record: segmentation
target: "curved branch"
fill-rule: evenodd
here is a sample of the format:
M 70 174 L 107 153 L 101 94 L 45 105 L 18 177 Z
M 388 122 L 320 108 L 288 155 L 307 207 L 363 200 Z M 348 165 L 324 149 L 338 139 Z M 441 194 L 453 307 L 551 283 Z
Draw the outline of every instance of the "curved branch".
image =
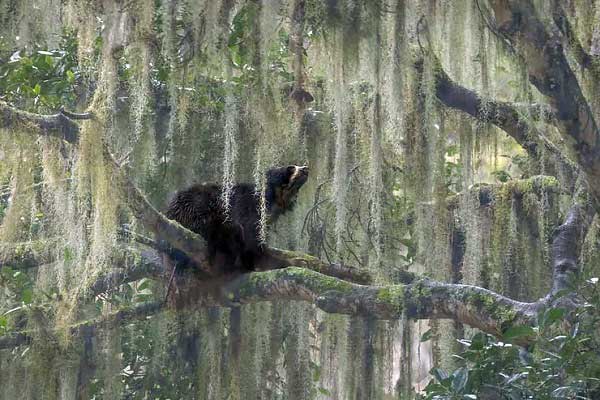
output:
M 547 303 L 524 303 L 512 300 L 483 288 L 468 285 L 448 284 L 422 279 L 407 285 L 367 286 L 351 283 L 302 268 L 289 267 L 284 269 L 246 274 L 227 285 L 224 289 L 222 299 L 213 299 L 202 304 L 233 306 L 269 301 L 287 301 L 292 300 L 313 302 L 325 312 L 352 315 L 367 315 L 372 318 L 383 320 L 398 319 L 404 316 L 415 319 L 450 318 L 499 337 L 505 329 L 514 325 L 533 325 L 538 312 Z M 163 310 L 164 302 L 151 302 L 123 309 L 109 315 L 70 326 L 70 333 L 75 335 L 88 328 L 120 323 L 147 317 Z M 0 348 L 10 348 L 29 343 L 33 340 L 33 336 L 26 331 L 0 337 Z M 527 338 L 523 338 L 521 344 L 526 343 Z
M 116 269 L 107 273 L 97 277 L 93 284 L 89 286 L 87 294 L 94 296 L 118 288 L 120 285 L 139 280 L 143 278 L 155 278 L 159 279 L 164 277 L 164 268 L 160 258 L 155 254 L 148 254 L 142 253 L 140 262 L 134 263 L 132 267 L 120 269 Z
M 506 182 L 493 184 L 487 183 L 480 183 L 472 186 L 466 191 L 449 196 L 446 200 L 446 205 L 448 209 L 455 209 L 459 207 L 460 199 L 463 196 L 471 196 L 479 199 L 479 206 L 490 206 L 499 192 L 505 191 L 509 192 L 512 196 L 521 196 L 527 193 L 533 193 L 539 196 L 546 194 L 556 194 L 561 193 L 561 188 L 559 182 L 555 177 L 543 175 L 535 175 L 525 179 L 512 179 Z
M 235 304 L 247 304 L 265 301 L 302 300 L 314 303 L 325 312 L 352 315 L 367 315 L 372 318 L 385 320 L 402 318 L 403 314 L 412 319 L 451 319 L 500 337 L 505 329 L 512 325 L 532 325 L 535 321 L 538 310 L 546 304 L 542 302 L 530 303 L 518 302 L 483 288 L 467 285 L 441 283 L 425 279 L 420 279 L 408 285 L 368 286 L 355 284 L 296 267 L 291 267 L 283 269 L 243 275 L 225 288 L 225 297 Z
M 576 205 L 571 208 L 564 224 L 558 228 L 553 243 L 554 284 L 552 292 L 542 300 L 531 303 L 520 302 L 480 287 L 457 284 L 449 284 L 411 276 L 406 285 L 371 286 L 354 283 L 308 269 L 307 266 L 317 269 L 321 267 L 330 272 L 325 264 L 311 257 L 281 250 L 270 250 L 274 261 L 294 260 L 304 264 L 305 268 L 292 267 L 245 274 L 224 285 L 219 299 L 202 299 L 202 304 L 221 305 L 229 306 L 267 301 L 301 300 L 311 302 L 326 312 L 353 315 L 365 315 L 377 319 L 397 319 L 403 316 L 416 319 L 451 319 L 500 337 L 508 327 L 515 325 L 534 325 L 539 311 L 553 303 L 560 290 L 567 287 L 570 277 L 578 273 L 577 259 L 594 211 L 591 207 Z M 131 271 L 118 271 L 112 273 L 92 286 L 92 290 L 99 293 L 114 287 L 115 280 L 121 283 L 138 279 L 153 273 L 160 273 L 160 264 L 149 262 L 147 267 Z M 120 321 L 147 315 L 160 311 L 163 306 L 163 302 L 144 305 L 139 308 L 121 310 L 111 317 L 112 321 Z M 0 348 L 17 346 L 31 340 L 25 331 L 11 336 L 0 337 Z M 73 333 L 82 327 L 107 322 L 100 320 L 84 323 L 72 328 Z M 519 344 L 526 344 L 531 338 L 519 338 Z
M 540 132 L 534 127 L 528 124 L 522 116 L 523 111 L 519 111 L 521 107 L 513 103 L 481 98 L 479 94 L 454 82 L 443 69 L 439 60 L 429 49 L 427 54 L 435 64 L 434 73 L 436 95 L 441 102 L 448 107 L 464 112 L 481 122 L 493 124 L 508 134 L 532 156 L 537 159 L 541 158 L 542 152 L 539 147 L 540 141 L 545 150 L 554 155 L 558 161 L 569 171 L 577 170 L 577 166 L 572 162 L 552 143 Z M 543 106 L 535 104 L 529 106 L 526 111 L 531 117 L 550 121 L 554 120 L 554 113 L 548 113 Z M 423 60 L 421 58 L 415 65 L 417 69 L 422 69 Z
M 531 0 L 495 0 L 491 2 L 499 30 L 512 42 L 519 53 L 525 59 L 530 82 L 543 94 L 548 97 L 550 104 L 555 111 L 558 128 L 566 140 L 567 144 L 576 157 L 578 163 L 585 174 L 589 185 L 589 189 L 595 200 L 595 208 L 600 211 L 600 132 L 592 111 L 582 91 L 576 76 L 570 67 L 563 49 L 562 41 L 558 34 L 550 32 L 539 18 Z
M 17 109 L 4 102 L 0 102 L 0 127 L 5 128 L 13 128 L 36 129 L 42 136 L 56 137 L 71 143 L 75 143 L 78 141 L 80 129 L 78 124 L 76 123 L 62 111 L 53 115 L 43 115 L 31 113 Z M 91 119 L 91 114 L 71 114 L 81 116 L 77 119 Z
M 255 269 L 258 271 L 265 271 L 284 268 L 293 265 L 298 266 L 327 275 L 360 284 L 368 284 L 374 281 L 372 274 L 366 270 L 341 264 L 331 264 L 323 261 L 313 256 L 303 253 L 270 247 L 268 247 L 261 258 L 256 261 Z M 123 233 L 134 239 L 137 242 L 160 252 L 168 252 L 169 248 L 164 246 L 164 243 L 160 243 L 143 235 L 127 230 L 123 230 Z
M 206 244 L 202 237 L 180 225 L 179 223 L 169 219 L 156 209 L 133 183 L 111 155 L 106 151 L 108 159 L 112 161 L 115 176 L 119 178 L 121 186 L 128 199 L 127 203 L 138 219 L 145 227 L 170 245 L 186 254 L 194 263 L 197 267 L 199 272 L 210 277 L 219 275 L 218 271 L 214 271 L 208 261 L 208 257 L 206 253 Z
M 308 254 L 285 250 L 274 248 L 268 248 L 265 253 L 264 257 L 258 262 L 257 269 L 261 271 L 279 269 L 291 266 L 297 266 L 329 276 L 341 279 L 350 282 L 361 284 L 371 284 L 374 280 L 372 274 L 366 270 L 340 264 L 330 264 Z
M 205 242 L 201 237 L 185 228 L 174 221 L 170 220 L 153 207 L 150 203 L 129 178 L 125 170 L 114 158 L 105 143 L 103 151 L 105 158 L 112 169 L 112 173 L 119 181 L 121 188 L 128 198 L 130 207 L 136 216 L 148 230 L 163 238 L 171 246 L 185 253 L 197 265 L 199 270 L 209 276 L 216 276 L 216 271 L 211 271 L 207 259 Z M 72 120 L 93 119 L 93 113 L 84 113 L 80 114 L 68 112 L 61 108 L 60 114 L 52 115 L 40 115 L 18 110 L 0 101 L 0 128 L 10 128 L 20 126 L 26 128 L 35 128 L 38 134 L 56 137 L 74 144 L 78 142 L 80 130 L 79 125 Z

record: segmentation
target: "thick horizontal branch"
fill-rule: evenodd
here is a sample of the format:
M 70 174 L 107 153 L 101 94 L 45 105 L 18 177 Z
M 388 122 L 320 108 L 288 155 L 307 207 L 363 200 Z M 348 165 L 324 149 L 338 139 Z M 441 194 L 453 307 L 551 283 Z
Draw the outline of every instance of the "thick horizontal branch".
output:
M 4 128 L 32 130 L 36 130 L 42 135 L 47 136 L 56 137 L 71 143 L 75 143 L 78 141 L 80 128 L 71 118 L 62 112 L 52 115 L 39 115 L 16 109 L 4 102 L 0 102 L 0 127 Z M 81 119 L 87 119 L 91 118 L 91 114 L 75 114 Z
M 429 49 L 429 56 L 435 64 L 434 73 L 436 95 L 441 102 L 448 107 L 464 112 L 478 120 L 485 123 L 491 123 L 508 134 L 532 156 L 539 160 L 542 155 L 541 143 L 545 150 L 556 157 L 557 161 L 570 170 L 575 170 L 576 166 L 552 143 L 539 131 L 528 123 L 524 116 L 549 122 L 553 121 L 555 112 L 549 112 L 546 107 L 536 104 L 524 107 L 513 103 L 484 98 L 477 93 L 454 82 L 443 69 L 438 58 Z M 423 60 L 419 60 L 415 66 L 422 69 Z
M 264 271 L 283 268 L 290 266 L 301 266 L 307 269 L 356 283 L 364 284 L 368 284 L 374 281 L 372 274 L 366 270 L 341 264 L 330 264 L 308 254 L 271 247 L 267 247 L 265 253 L 256 260 L 255 270 Z M 161 252 L 169 252 L 164 244 L 147 237 L 134 232 L 124 231 L 124 233 L 139 243 Z
M 0 269 L 6 265 L 14 269 L 24 269 L 33 268 L 56 261 L 56 249 L 57 239 L 46 239 L 36 241 L 12 243 L 0 243 Z
M 571 209 L 563 225 L 557 229 L 552 245 L 554 273 L 553 292 L 543 300 L 532 303 L 519 302 L 480 287 L 437 282 L 427 279 L 411 277 L 411 283 L 403 285 L 369 286 L 350 282 L 346 279 L 357 277 L 346 269 L 328 265 L 314 258 L 302 254 L 271 249 L 271 262 L 274 267 L 295 261 L 303 267 L 291 267 L 242 275 L 230 282 L 217 281 L 223 286 L 218 298 L 203 299 L 202 304 L 229 306 L 267 301 L 284 301 L 295 300 L 311 302 L 325 312 L 352 315 L 364 315 L 383 320 L 398 319 L 404 316 L 415 319 L 451 319 L 500 337 L 508 327 L 516 325 L 534 325 L 540 309 L 551 305 L 555 295 L 567 286 L 571 277 L 578 273 L 577 261 L 582 243 L 594 212 L 592 208 L 576 205 Z M 92 293 L 101 293 L 123 283 L 152 275 L 161 276 L 163 266 L 156 260 L 149 260 L 134 270 L 112 272 L 97 281 L 91 288 Z M 121 310 L 112 317 L 111 321 L 120 321 L 149 315 L 162 309 L 163 302 L 138 308 Z M 25 331 L 0 338 L 0 348 L 17 346 L 31 340 Z M 107 322 L 103 319 L 78 325 L 77 329 Z M 341 278 L 315 272 L 320 269 L 329 274 L 339 274 Z M 521 338 L 518 344 L 525 344 L 529 338 Z M 370 277 L 365 273 L 365 280 Z
M 366 286 L 352 283 L 301 268 L 291 267 L 285 269 L 247 274 L 242 276 L 227 286 L 226 297 L 235 304 L 247 304 L 265 301 L 302 300 L 314 303 L 325 312 L 352 315 L 367 315 L 372 318 L 385 320 L 398 319 L 404 315 L 414 319 L 451 319 L 500 337 L 505 329 L 513 325 L 533 325 L 539 309 L 545 305 L 541 303 L 522 303 L 482 288 L 473 286 L 441 283 L 425 279 L 420 279 L 408 285 Z
M 529 192 L 540 196 L 547 194 L 560 193 L 561 189 L 559 182 L 555 177 L 542 175 L 536 175 L 525 179 L 512 179 L 506 182 L 493 184 L 485 183 L 476 184 L 469 188 L 468 192 L 462 192 L 451 196 L 446 199 L 447 209 L 454 209 L 458 207 L 462 196 L 468 195 L 479 199 L 480 206 L 491 206 L 496 198 L 503 193 L 508 193 L 512 196 L 522 196 Z
M 257 269 L 263 271 L 268 270 L 279 269 L 291 266 L 295 266 L 300 267 L 326 275 L 359 284 L 371 284 L 374 280 L 372 274 L 366 270 L 340 264 L 332 264 L 324 262 L 317 258 L 304 253 L 297 252 L 273 248 L 268 248 L 264 256 L 257 265 Z
M 155 253 L 143 252 L 139 261 L 130 263 L 130 267 L 113 270 L 99 276 L 95 279 L 94 283 L 89 286 L 87 294 L 93 296 L 109 291 L 113 290 L 124 284 L 137 281 L 144 278 L 161 279 L 165 276 L 165 271 L 160 257 Z

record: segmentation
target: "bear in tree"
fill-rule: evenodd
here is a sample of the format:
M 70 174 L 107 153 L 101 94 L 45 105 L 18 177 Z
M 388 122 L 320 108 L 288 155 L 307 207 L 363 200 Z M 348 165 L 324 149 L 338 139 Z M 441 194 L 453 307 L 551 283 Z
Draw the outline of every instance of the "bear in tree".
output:
M 259 237 L 260 219 L 260 195 L 253 184 L 237 184 L 232 189 L 230 197 L 230 208 L 226 210 L 222 200 L 222 186 L 214 184 L 198 184 L 176 193 L 169 205 L 165 215 L 169 218 L 175 220 L 187 228 L 201 235 L 207 242 L 210 262 L 227 273 L 238 271 L 252 271 L 258 258 L 263 254 L 264 246 Z M 308 166 L 291 165 L 286 167 L 272 168 L 267 171 L 265 186 L 265 202 L 269 222 L 273 222 L 281 215 L 294 207 L 299 190 L 308 179 Z

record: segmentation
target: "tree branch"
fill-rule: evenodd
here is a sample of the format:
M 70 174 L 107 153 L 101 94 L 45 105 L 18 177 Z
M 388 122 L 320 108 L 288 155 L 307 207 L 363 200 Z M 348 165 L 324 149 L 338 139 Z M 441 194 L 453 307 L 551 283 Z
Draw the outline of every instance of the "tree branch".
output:
M 593 56 L 586 51 L 579 40 L 570 23 L 560 0 L 555 0 L 553 6 L 553 20 L 563 36 L 563 44 L 570 49 L 574 58 L 581 67 L 590 71 L 596 79 L 600 79 L 600 58 Z
M 561 38 L 556 34 L 551 34 L 538 17 L 533 3 L 529 0 L 493 0 L 491 4 L 495 14 L 499 31 L 508 38 L 525 60 L 530 82 L 543 94 L 547 96 L 551 105 L 555 111 L 558 126 L 570 149 L 576 157 L 578 163 L 585 174 L 589 185 L 589 189 L 595 200 L 595 208 L 600 210 L 600 133 L 592 112 L 575 75 L 569 65 L 563 49 Z
M 154 278 L 159 279 L 164 277 L 165 271 L 161 260 L 156 253 L 142 253 L 140 262 L 132 263 L 132 267 L 113 270 L 96 278 L 93 284 L 90 285 L 87 292 L 91 297 L 117 288 L 121 285 L 139 280 L 143 278 Z
M 13 243 L 0 243 L 0 270 L 5 266 L 9 266 L 15 269 L 23 269 L 34 268 L 55 261 L 56 255 L 54 250 L 58 239 L 45 239 L 36 241 Z
M 257 271 L 265 271 L 283 268 L 293 265 L 301 267 L 352 282 L 362 284 L 368 284 L 374 281 L 374 279 L 370 272 L 366 270 L 340 264 L 330 264 L 308 254 L 275 248 L 271 247 L 267 247 L 263 256 L 256 260 L 255 267 Z M 152 239 L 134 232 L 124 230 L 124 233 L 132 238 L 139 243 L 161 252 L 169 252 L 169 247 Z
M 461 196 L 476 196 L 479 200 L 480 206 L 490 206 L 493 202 L 496 195 L 501 191 L 507 191 L 514 196 L 521 196 L 527 193 L 534 193 L 539 196 L 546 194 L 561 193 L 560 185 L 557 179 L 551 176 L 540 175 L 536 175 L 525 179 L 512 179 L 506 182 L 493 184 L 487 183 L 482 183 L 474 185 L 465 192 L 458 193 L 447 198 L 446 203 L 448 209 L 453 209 L 458 208 Z
M 225 292 L 230 301 L 237 304 L 247 304 L 265 301 L 302 300 L 314 303 L 325 312 L 352 315 L 364 315 L 377 319 L 387 320 L 400 318 L 404 315 L 416 319 L 433 319 L 444 318 L 451 319 L 500 337 L 504 329 L 514 324 L 523 325 L 530 325 L 534 323 L 539 309 L 545 305 L 541 302 L 531 303 L 518 302 L 482 288 L 474 286 L 442 283 L 424 279 L 420 279 L 408 285 L 368 286 L 355 284 L 296 267 L 290 267 L 284 269 L 243 275 L 226 287 Z
M 539 147 L 540 142 L 548 152 L 556 157 L 557 161 L 571 171 L 577 170 L 577 166 L 572 162 L 552 143 L 540 132 L 521 117 L 520 107 L 513 103 L 498 101 L 490 99 L 483 99 L 479 94 L 452 81 L 443 68 L 438 58 L 428 49 L 428 55 L 435 64 L 434 73 L 436 96 L 446 106 L 466 113 L 478 120 L 485 123 L 491 123 L 504 131 L 518 143 L 532 156 L 537 159 L 541 159 L 542 153 Z M 549 114 L 541 105 L 532 105 L 526 110 L 531 117 L 550 121 L 554 119 L 554 113 Z M 416 64 L 417 69 L 423 69 L 423 60 L 419 59 Z
M 127 197 L 127 204 L 144 227 L 155 234 L 170 245 L 186 254 L 194 263 L 197 267 L 199 272 L 209 277 L 219 275 L 219 272 L 214 270 L 208 260 L 205 241 L 200 236 L 184 227 L 175 221 L 169 219 L 156 209 L 133 183 L 129 178 L 125 167 L 122 168 L 105 146 L 104 151 L 105 156 L 113 170 L 112 173 L 119 181 L 120 186 Z
M 366 283 L 373 281 L 367 272 L 337 265 L 330 265 L 308 255 L 269 248 L 260 267 L 270 270 L 245 274 L 224 285 L 222 298 L 214 300 L 225 305 L 251 303 L 264 301 L 301 300 L 312 302 L 327 312 L 354 315 L 367 315 L 379 319 L 396 319 L 404 315 L 416 319 L 449 318 L 498 336 L 510 325 L 534 325 L 538 310 L 548 304 L 550 297 L 536 303 L 521 303 L 485 289 L 473 286 L 443 283 L 412 277 L 406 285 L 366 286 L 351 281 Z M 204 242 L 199 236 L 167 218 L 153 207 L 129 179 L 124 168 L 116 162 L 105 145 L 104 154 L 128 199 L 128 204 L 145 228 L 164 238 L 173 246 L 189 255 L 195 263 L 208 268 L 200 270 L 208 277 L 219 275 L 209 269 L 206 259 Z M 555 270 L 555 291 L 563 287 L 569 275 L 577 271 L 576 262 L 582 240 L 589 226 L 587 208 L 575 207 L 555 237 L 553 245 L 553 259 Z M 91 286 L 92 291 L 98 293 L 108 290 L 117 282 L 122 283 L 160 272 L 157 262 L 135 271 L 113 271 Z M 109 317 L 80 324 L 71 328 L 74 333 L 85 327 L 146 316 L 162 310 L 162 303 L 150 303 L 131 309 L 121 310 Z M 460 100 L 453 104 L 469 109 L 476 115 L 481 112 L 481 101 L 471 93 L 459 90 L 460 94 L 476 103 L 465 103 Z M 497 103 L 497 112 L 509 112 L 507 118 L 495 120 L 517 134 L 518 122 L 505 105 Z M 0 342 L 15 345 L 29 341 L 26 331 L 10 337 L 0 337 Z M 454 97 L 447 94 L 458 89 L 442 79 L 442 97 L 452 104 Z M 25 122 L 45 121 L 45 117 L 10 110 Z M 281 268 L 290 265 L 299 265 L 304 268 L 295 267 Z M 518 136 L 525 143 L 526 136 Z M 55 132 L 63 132 L 57 127 Z M 47 126 L 40 122 L 39 127 Z
M 571 276 L 578 272 L 577 261 L 581 247 L 581 243 L 589 227 L 594 210 L 590 207 L 574 205 L 564 224 L 558 228 L 553 243 L 554 284 L 552 293 L 543 299 L 532 303 L 519 302 L 483 288 L 467 285 L 442 283 L 422 278 L 411 277 L 411 283 L 403 285 L 373 286 L 362 285 L 304 268 L 294 267 L 244 274 L 223 286 L 220 298 L 202 298 L 202 305 L 223 305 L 228 306 L 261 302 L 295 300 L 312 302 L 325 312 L 352 315 L 365 315 L 378 319 L 397 319 L 403 316 L 416 319 L 451 319 L 500 337 L 507 328 L 514 325 L 533 325 L 540 310 L 553 304 L 555 295 L 566 286 Z M 150 264 L 147 270 L 143 268 L 125 273 L 120 271 L 112 273 L 92 287 L 93 292 L 100 293 L 114 287 L 114 282 L 124 282 L 138 279 L 151 273 L 160 273 L 160 264 Z M 162 310 L 162 303 L 148 303 L 135 308 L 122 310 L 109 317 L 110 321 L 123 321 L 153 314 Z M 295 260 L 307 266 L 328 268 L 325 264 L 309 256 L 278 250 L 271 250 L 273 260 L 289 262 Z M 26 331 L 0 338 L 0 348 L 13 347 L 31 341 Z M 107 323 L 106 318 L 84 323 L 71 328 L 73 334 L 83 327 Z M 531 338 L 519 338 L 518 344 L 526 344 Z
M 128 198 L 130 207 L 138 218 L 146 228 L 162 238 L 172 246 L 187 254 L 192 261 L 198 266 L 199 270 L 210 276 L 216 275 L 216 271 L 211 271 L 204 249 L 206 248 L 204 240 L 198 235 L 181 226 L 176 222 L 170 220 L 152 206 L 145 197 L 127 176 L 125 169 L 117 162 L 109 151 L 106 145 L 104 145 L 104 156 L 112 170 L 112 174 L 119 179 L 121 187 Z M 55 115 L 40 115 L 18 110 L 0 101 L 0 127 L 5 128 L 21 127 L 35 130 L 38 134 L 60 138 L 70 143 L 76 144 L 79 139 L 80 127 L 71 119 L 93 119 L 93 115 L 89 113 L 80 114 L 68 112 L 61 108 L 61 112 Z
M 62 111 L 53 115 L 39 115 L 16 109 L 4 102 L 0 102 L 0 124 L 2 128 L 20 128 L 29 130 L 33 129 L 37 130 L 40 135 L 59 138 L 70 143 L 77 143 L 79 136 L 79 125 Z M 91 114 L 76 114 L 68 113 L 71 115 L 77 115 L 79 119 L 91 119 Z
M 591 224 L 595 211 L 591 206 L 587 205 L 574 204 L 569 211 L 564 223 L 555 230 L 552 246 L 553 283 L 551 294 L 554 295 L 566 289 L 571 288 L 575 277 L 580 273 L 579 257 L 582 245 Z

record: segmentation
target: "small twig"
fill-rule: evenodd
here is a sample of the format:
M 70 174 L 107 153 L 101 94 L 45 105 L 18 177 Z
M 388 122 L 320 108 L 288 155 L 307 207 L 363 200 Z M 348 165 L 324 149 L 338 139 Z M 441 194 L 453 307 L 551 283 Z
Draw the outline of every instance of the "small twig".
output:
M 163 302 L 166 303 L 168 299 L 173 280 L 177 269 L 177 264 L 176 262 L 173 266 L 173 268 L 169 279 L 167 288 L 165 296 Z

